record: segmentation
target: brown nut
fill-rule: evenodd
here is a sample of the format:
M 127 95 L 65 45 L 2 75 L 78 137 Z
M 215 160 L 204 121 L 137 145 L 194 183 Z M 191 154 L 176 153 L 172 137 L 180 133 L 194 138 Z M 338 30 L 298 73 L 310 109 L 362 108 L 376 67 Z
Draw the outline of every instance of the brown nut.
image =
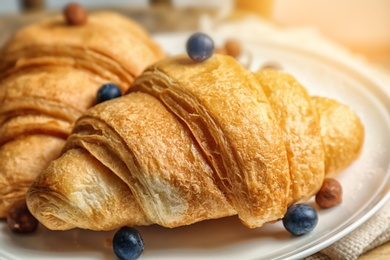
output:
M 269 61 L 262 65 L 261 69 L 269 69 L 278 70 L 282 70 L 282 66 L 278 63 L 273 61 Z
M 38 226 L 38 222 L 28 209 L 26 203 L 20 203 L 16 205 L 8 212 L 7 217 L 7 221 L 8 225 L 12 232 L 22 234 L 34 233 Z
M 216 48 L 214 52 L 218 54 L 228 55 L 227 54 L 226 48 L 222 47 L 217 47 L 219 48 Z
M 64 13 L 66 20 L 69 25 L 82 25 L 86 23 L 87 21 L 88 15 L 87 13 L 83 7 L 76 3 L 70 3 L 65 7 L 64 12 Z
M 235 58 L 237 58 L 241 53 L 241 45 L 239 41 L 234 39 L 230 39 L 225 42 L 225 47 L 227 55 L 229 55 Z
M 322 208 L 330 208 L 335 206 L 341 203 L 342 201 L 342 187 L 340 183 L 335 179 L 331 178 L 325 178 L 323 184 L 321 188 L 316 195 L 315 200 L 318 205 Z

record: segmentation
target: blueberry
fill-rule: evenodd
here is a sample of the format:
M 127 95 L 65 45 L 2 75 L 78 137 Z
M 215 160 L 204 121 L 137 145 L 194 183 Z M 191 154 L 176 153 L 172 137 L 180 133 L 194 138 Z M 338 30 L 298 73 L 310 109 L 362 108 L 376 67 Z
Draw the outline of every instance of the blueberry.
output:
M 108 84 L 103 84 L 100 88 L 97 93 L 96 99 L 96 103 L 101 103 L 108 100 L 118 97 L 122 95 L 121 89 L 116 85 L 112 83 L 106 83 Z
M 197 62 L 200 62 L 205 60 L 211 57 L 214 51 L 214 43 L 211 37 L 206 34 L 198 32 L 192 35 L 188 40 L 186 45 L 186 49 L 188 54 L 191 59 Z
M 283 219 L 283 224 L 287 231 L 296 236 L 303 235 L 312 231 L 316 226 L 318 222 L 318 216 L 316 210 L 312 206 L 305 204 L 296 204 L 289 207 Z
M 139 258 L 142 253 L 144 249 L 144 244 L 141 236 L 139 232 L 135 228 L 129 227 L 121 227 L 115 234 L 113 238 L 113 250 L 116 256 L 121 260 L 134 260 Z

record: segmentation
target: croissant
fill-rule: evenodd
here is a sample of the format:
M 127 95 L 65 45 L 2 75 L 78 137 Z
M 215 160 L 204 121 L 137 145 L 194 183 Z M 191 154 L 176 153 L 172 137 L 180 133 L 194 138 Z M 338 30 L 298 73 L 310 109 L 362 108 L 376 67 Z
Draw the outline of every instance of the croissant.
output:
M 5 217 L 10 208 L 18 201 L 24 199 L 28 188 L 40 171 L 46 167 L 49 162 L 59 156 L 75 120 L 88 108 L 94 105 L 98 88 L 105 83 L 116 83 L 124 93 L 135 79 L 146 67 L 164 56 L 163 52 L 142 27 L 128 18 L 112 12 L 96 12 L 89 15 L 87 23 L 79 26 L 69 26 L 62 15 L 48 18 L 20 29 L 12 36 L 0 51 L 0 163 L 2 167 L 0 174 L 0 218 Z
M 148 67 L 134 82 L 126 95 L 97 105 L 87 110 L 77 121 L 66 143 L 63 155 L 52 162 L 34 181 L 27 194 L 27 205 L 34 216 L 47 228 L 57 230 L 77 228 L 96 230 L 111 230 L 127 225 L 145 225 L 156 224 L 171 228 L 194 223 L 199 221 L 237 215 L 245 226 L 252 228 L 282 219 L 288 206 L 298 201 L 307 199 L 318 191 L 326 174 L 335 174 L 353 162 L 359 155 L 364 140 L 364 127 L 355 113 L 348 107 L 336 101 L 325 98 L 310 97 L 305 89 L 291 76 L 283 72 L 271 70 L 263 70 L 253 73 L 248 71 L 234 59 L 228 56 L 215 54 L 204 62 L 194 62 L 184 55 L 165 58 Z

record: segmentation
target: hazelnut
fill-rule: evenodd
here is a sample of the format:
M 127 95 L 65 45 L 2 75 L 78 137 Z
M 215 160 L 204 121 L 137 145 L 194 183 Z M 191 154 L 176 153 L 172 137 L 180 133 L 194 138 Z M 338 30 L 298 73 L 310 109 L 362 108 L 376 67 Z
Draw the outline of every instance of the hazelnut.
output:
M 316 195 L 315 200 L 318 205 L 322 208 L 330 208 L 335 206 L 341 203 L 342 201 L 342 187 L 340 183 L 335 179 L 331 178 L 325 178 L 322 186 Z
M 229 55 L 235 58 L 237 58 L 241 53 L 241 45 L 239 41 L 234 39 L 230 39 L 225 42 L 225 47 L 227 55 Z
M 12 232 L 22 234 L 34 233 L 38 226 L 38 222 L 28 209 L 27 205 L 23 202 L 24 203 L 19 203 L 17 204 L 8 212 L 7 217 L 7 221 L 8 225 Z
M 86 23 L 87 21 L 88 16 L 87 13 L 83 7 L 76 3 L 70 3 L 65 7 L 64 12 L 64 13 L 67 23 L 70 25 L 82 25 Z
M 227 53 L 226 49 L 223 47 L 219 47 L 215 49 L 215 53 L 226 55 Z
M 282 66 L 279 63 L 270 61 L 271 62 L 268 62 L 262 65 L 261 69 L 267 69 L 282 70 Z

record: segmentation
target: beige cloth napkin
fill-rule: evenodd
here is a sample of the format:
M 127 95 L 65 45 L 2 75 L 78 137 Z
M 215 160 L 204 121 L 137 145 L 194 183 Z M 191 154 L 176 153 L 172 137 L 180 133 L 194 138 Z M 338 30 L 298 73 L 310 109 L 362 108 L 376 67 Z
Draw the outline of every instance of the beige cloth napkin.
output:
M 331 259 L 350 260 L 356 259 L 361 255 L 385 243 L 390 241 L 390 201 L 382 207 L 383 208 L 367 221 L 358 228 L 337 242 L 315 254 L 309 257 L 305 258 L 305 260 L 327 260 Z
M 256 16 L 248 16 L 239 20 L 235 19 L 229 19 L 229 10 L 222 10 L 220 14 L 215 17 L 203 16 L 200 21 L 200 30 L 204 31 L 211 34 L 215 34 L 230 37 L 233 31 L 234 36 L 242 41 L 254 42 L 265 41 L 275 43 L 281 43 L 285 44 L 287 38 L 289 44 L 295 47 L 314 51 L 338 57 L 340 60 L 345 59 L 349 62 L 352 58 L 354 63 L 362 66 L 378 79 L 390 87 L 390 68 L 384 67 L 377 65 L 371 64 L 363 57 L 351 53 L 346 49 L 320 34 L 315 28 L 281 28 L 271 23 Z M 357 258 L 368 251 L 390 241 L 390 200 L 373 216 L 358 228 L 340 240 L 304 260 L 324 260 L 333 259 L 352 260 Z

